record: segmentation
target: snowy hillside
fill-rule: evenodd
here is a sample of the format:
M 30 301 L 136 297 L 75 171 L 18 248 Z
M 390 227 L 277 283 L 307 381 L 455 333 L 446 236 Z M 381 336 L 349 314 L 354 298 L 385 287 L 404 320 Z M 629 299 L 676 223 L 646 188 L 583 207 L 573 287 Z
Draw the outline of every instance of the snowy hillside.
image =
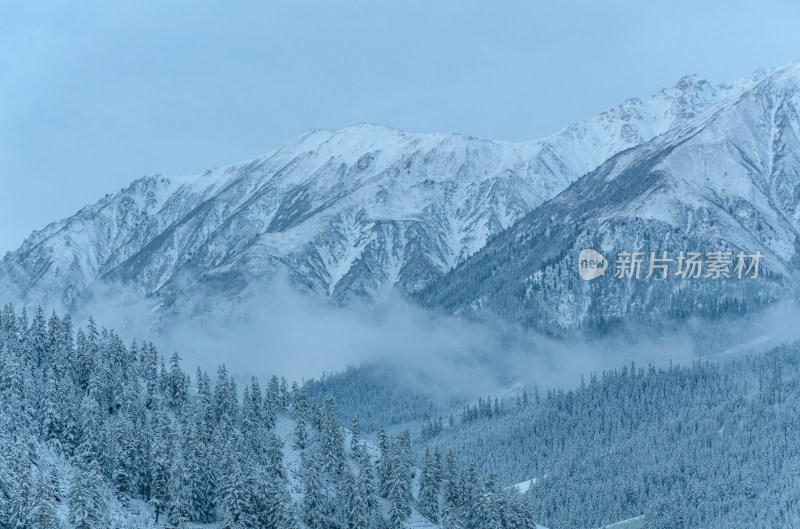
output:
M 578 325 L 601 330 L 622 321 L 649 318 L 648 323 L 697 315 L 744 314 L 796 292 L 800 245 L 800 80 L 800 62 L 771 74 L 742 94 L 720 102 L 691 120 L 642 145 L 616 155 L 525 218 L 420 296 L 426 304 L 454 311 L 492 310 L 518 321 L 555 332 Z M 729 276 L 717 280 L 707 277 L 708 268 L 696 279 L 677 278 L 677 258 L 681 252 L 700 252 L 705 262 L 709 252 L 730 251 Z M 611 264 L 605 276 L 585 282 L 578 275 L 578 253 L 585 248 L 599 250 Z M 645 257 L 640 277 L 615 277 L 618 252 L 642 252 Z M 763 254 L 758 279 L 751 273 L 741 280 L 735 273 L 738 252 Z M 660 279 L 660 269 L 654 277 L 646 280 L 650 252 L 673 259 L 668 279 Z
M 419 466 L 414 464 L 411 440 L 407 432 L 377 432 L 377 447 L 361 438 L 356 417 L 347 432 L 340 425 L 334 398 L 309 399 L 305 389 L 273 376 L 262 391 L 255 377 L 239 391 L 235 380 L 222 365 L 213 384 L 208 374 L 198 369 L 193 381 L 182 369 L 178 353 L 173 354 L 167 367 L 151 343 L 124 345 L 114 331 L 99 330 L 92 321 L 74 334 L 71 318 L 36 312 L 32 320 L 7 306 L 0 313 L 0 483 L 0 529 L 66 527 L 74 529 L 207 527 L 217 529 L 428 528 L 451 527 L 467 518 L 480 527 L 534 528 L 528 495 L 503 489 L 495 480 L 484 483 L 473 467 L 459 470 L 451 453 L 429 452 Z
M 414 134 L 375 125 L 358 125 L 337 131 L 315 130 L 265 156 L 191 177 L 148 176 L 65 219 L 36 232 L 0 262 L 0 284 L 5 297 L 33 304 L 59 301 L 74 308 L 106 282 L 126 284 L 161 308 L 200 316 L 211 314 L 257 291 L 277 275 L 286 275 L 297 289 L 325 295 L 339 303 L 354 299 L 381 300 L 392 288 L 408 294 L 427 286 L 484 246 L 486 242 L 613 155 L 690 121 L 716 102 L 739 95 L 765 75 L 761 72 L 741 81 L 716 87 L 691 76 L 645 100 L 632 99 L 597 117 L 573 125 L 548 138 L 521 144 L 501 143 L 452 134 Z
M 755 527 L 797 527 L 800 522 L 800 489 L 797 485 L 797 473 L 800 468 L 800 413 L 800 341 L 756 355 L 743 355 L 718 362 L 698 361 L 682 366 L 675 362 L 662 368 L 631 363 L 616 369 L 585 375 L 571 388 L 540 391 L 530 386 L 527 394 L 498 400 L 490 397 L 468 405 L 422 430 L 429 449 L 452 450 L 461 466 L 476 465 L 480 473 L 496 472 L 499 482 L 517 484 L 515 488 L 530 496 L 537 522 L 552 528 L 598 529 L 607 526 L 617 529 L 751 529 Z

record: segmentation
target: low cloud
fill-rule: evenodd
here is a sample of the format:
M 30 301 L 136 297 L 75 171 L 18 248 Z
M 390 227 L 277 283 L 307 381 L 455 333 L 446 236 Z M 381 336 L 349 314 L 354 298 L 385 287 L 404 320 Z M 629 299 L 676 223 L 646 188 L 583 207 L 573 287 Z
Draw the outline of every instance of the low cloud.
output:
M 796 305 L 779 305 L 758 317 L 732 324 L 719 321 L 709 328 L 707 322 L 691 322 L 675 332 L 652 333 L 649 329 L 629 329 L 616 336 L 591 340 L 555 339 L 492 318 L 472 322 L 460 317 L 435 314 L 394 296 L 378 308 L 363 305 L 333 306 L 323 298 L 295 293 L 285 282 L 278 281 L 245 299 L 221 302 L 214 316 L 201 318 L 160 312 L 157 301 L 129 288 L 113 285 L 97 286 L 79 310 L 72 313 L 81 326 L 92 313 L 99 325 L 115 329 L 125 338 L 153 341 L 165 358 L 178 350 L 189 373 L 198 366 L 213 373 L 222 362 L 243 381 L 254 375 L 263 380 L 274 374 L 298 381 L 369 362 L 391 368 L 398 381 L 410 390 L 428 392 L 446 398 L 472 398 L 515 386 L 539 386 L 541 390 L 574 387 L 582 376 L 627 364 L 664 366 L 671 362 L 686 364 L 697 358 L 698 349 L 712 358 L 743 352 L 757 352 L 775 344 L 798 338 L 800 331 L 785 323 L 799 316 Z

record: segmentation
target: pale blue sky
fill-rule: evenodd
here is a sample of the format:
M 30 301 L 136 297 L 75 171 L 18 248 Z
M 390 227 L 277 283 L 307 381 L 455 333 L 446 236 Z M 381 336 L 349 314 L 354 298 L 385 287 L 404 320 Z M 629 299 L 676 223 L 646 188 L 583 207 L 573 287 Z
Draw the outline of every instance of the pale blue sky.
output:
M 758 68 L 781 66 L 800 58 L 800 10 L 797 3 L 741 3 L 653 2 L 317 2 L 3 2 L 0 6 L 0 255 L 17 246 L 31 232 L 148 173 L 187 174 L 257 156 L 312 128 L 340 128 L 357 122 L 376 122 L 418 132 L 459 132 L 487 138 L 517 141 L 545 136 L 568 124 L 610 108 L 630 96 L 646 96 L 692 72 L 715 82 L 740 78 Z

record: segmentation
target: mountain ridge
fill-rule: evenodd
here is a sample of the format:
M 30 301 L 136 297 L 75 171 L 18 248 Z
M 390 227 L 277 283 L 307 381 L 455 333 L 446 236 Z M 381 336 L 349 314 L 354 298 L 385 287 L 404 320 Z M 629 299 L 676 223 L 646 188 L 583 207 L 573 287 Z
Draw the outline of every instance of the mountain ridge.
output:
M 98 284 L 118 282 L 150 299 L 158 311 L 180 307 L 191 315 L 209 315 L 209 297 L 234 306 L 238 300 L 263 290 L 273 278 L 285 275 L 297 290 L 322 294 L 338 304 L 360 299 L 378 303 L 394 289 L 405 295 L 419 291 L 481 249 L 489 238 L 505 230 L 613 154 L 621 152 L 687 122 L 714 105 L 745 90 L 767 74 L 760 71 L 740 81 L 716 86 L 690 75 L 645 101 L 634 97 L 608 112 L 565 128 L 545 139 L 522 143 L 497 142 L 456 134 L 417 134 L 372 124 L 361 124 L 333 131 L 316 128 L 263 156 L 191 177 L 146 176 L 70 216 L 32 234 L 17 250 L 7 253 L 0 263 L 0 280 L 8 297 L 31 304 L 60 302 L 70 308 L 84 302 Z M 198 283 L 209 289 L 197 295 Z
M 498 311 L 509 318 L 556 333 L 573 326 L 605 327 L 609 318 L 618 322 L 644 318 L 656 321 L 670 314 L 677 318 L 733 312 L 739 314 L 793 295 L 797 286 L 798 241 L 800 236 L 798 203 L 800 148 L 797 131 L 800 120 L 800 62 L 777 70 L 740 95 L 716 104 L 690 121 L 629 150 L 617 154 L 524 218 L 422 295 L 423 304 L 458 312 Z M 672 276 L 664 282 L 633 279 L 614 281 L 614 251 L 670 251 L 673 258 L 681 251 L 700 251 L 705 253 L 717 250 L 763 252 L 762 277 L 744 282 L 679 281 Z M 591 282 L 580 281 L 577 272 L 577 254 L 586 247 L 610 254 L 611 267 L 606 276 Z

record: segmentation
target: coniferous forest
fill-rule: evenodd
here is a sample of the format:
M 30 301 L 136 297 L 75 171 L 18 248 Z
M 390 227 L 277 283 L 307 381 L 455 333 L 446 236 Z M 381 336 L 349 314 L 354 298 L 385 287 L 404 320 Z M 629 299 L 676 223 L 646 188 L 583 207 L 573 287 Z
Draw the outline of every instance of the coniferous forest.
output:
M 125 344 L 113 330 L 99 328 L 93 320 L 75 332 L 70 315 L 46 317 L 41 309 L 31 317 L 6 305 L 0 320 L 0 399 L 0 528 L 185 527 L 189 524 L 213 524 L 220 528 L 398 528 L 415 519 L 420 527 L 440 522 L 445 527 L 534 527 L 529 497 L 504 489 L 493 476 L 483 485 L 473 464 L 460 475 L 452 452 L 427 454 L 421 472 L 415 464 L 409 431 L 388 432 L 380 427 L 371 443 L 361 436 L 357 417 L 344 430 L 341 426 L 333 396 L 310 400 L 305 388 L 272 376 L 263 389 L 255 378 L 240 387 L 223 365 L 214 376 L 199 370 L 192 376 L 184 372 L 177 352 L 167 362 L 150 342 Z
M 657 368 L 632 365 L 582 378 L 575 388 L 542 392 L 533 387 L 503 398 L 489 396 L 449 408 L 411 395 L 408 402 L 426 403 L 405 417 L 389 405 L 361 425 L 356 414 L 346 420 L 336 401 L 348 403 L 347 412 L 367 411 L 369 399 L 359 398 L 376 380 L 391 383 L 371 369 L 353 369 L 300 385 L 274 376 L 263 385 L 255 378 L 240 384 L 223 365 L 212 375 L 200 370 L 187 374 L 177 352 L 165 359 L 150 342 L 124 343 L 118 335 L 92 321 L 77 327 L 69 315 L 17 312 L 9 304 L 0 317 L 0 523 L 2 528 L 102 528 L 106 527 L 331 528 L 433 527 L 474 529 L 598 527 L 625 519 L 654 528 L 711 527 L 789 527 L 800 523 L 800 414 L 799 345 L 781 346 L 764 355 Z

